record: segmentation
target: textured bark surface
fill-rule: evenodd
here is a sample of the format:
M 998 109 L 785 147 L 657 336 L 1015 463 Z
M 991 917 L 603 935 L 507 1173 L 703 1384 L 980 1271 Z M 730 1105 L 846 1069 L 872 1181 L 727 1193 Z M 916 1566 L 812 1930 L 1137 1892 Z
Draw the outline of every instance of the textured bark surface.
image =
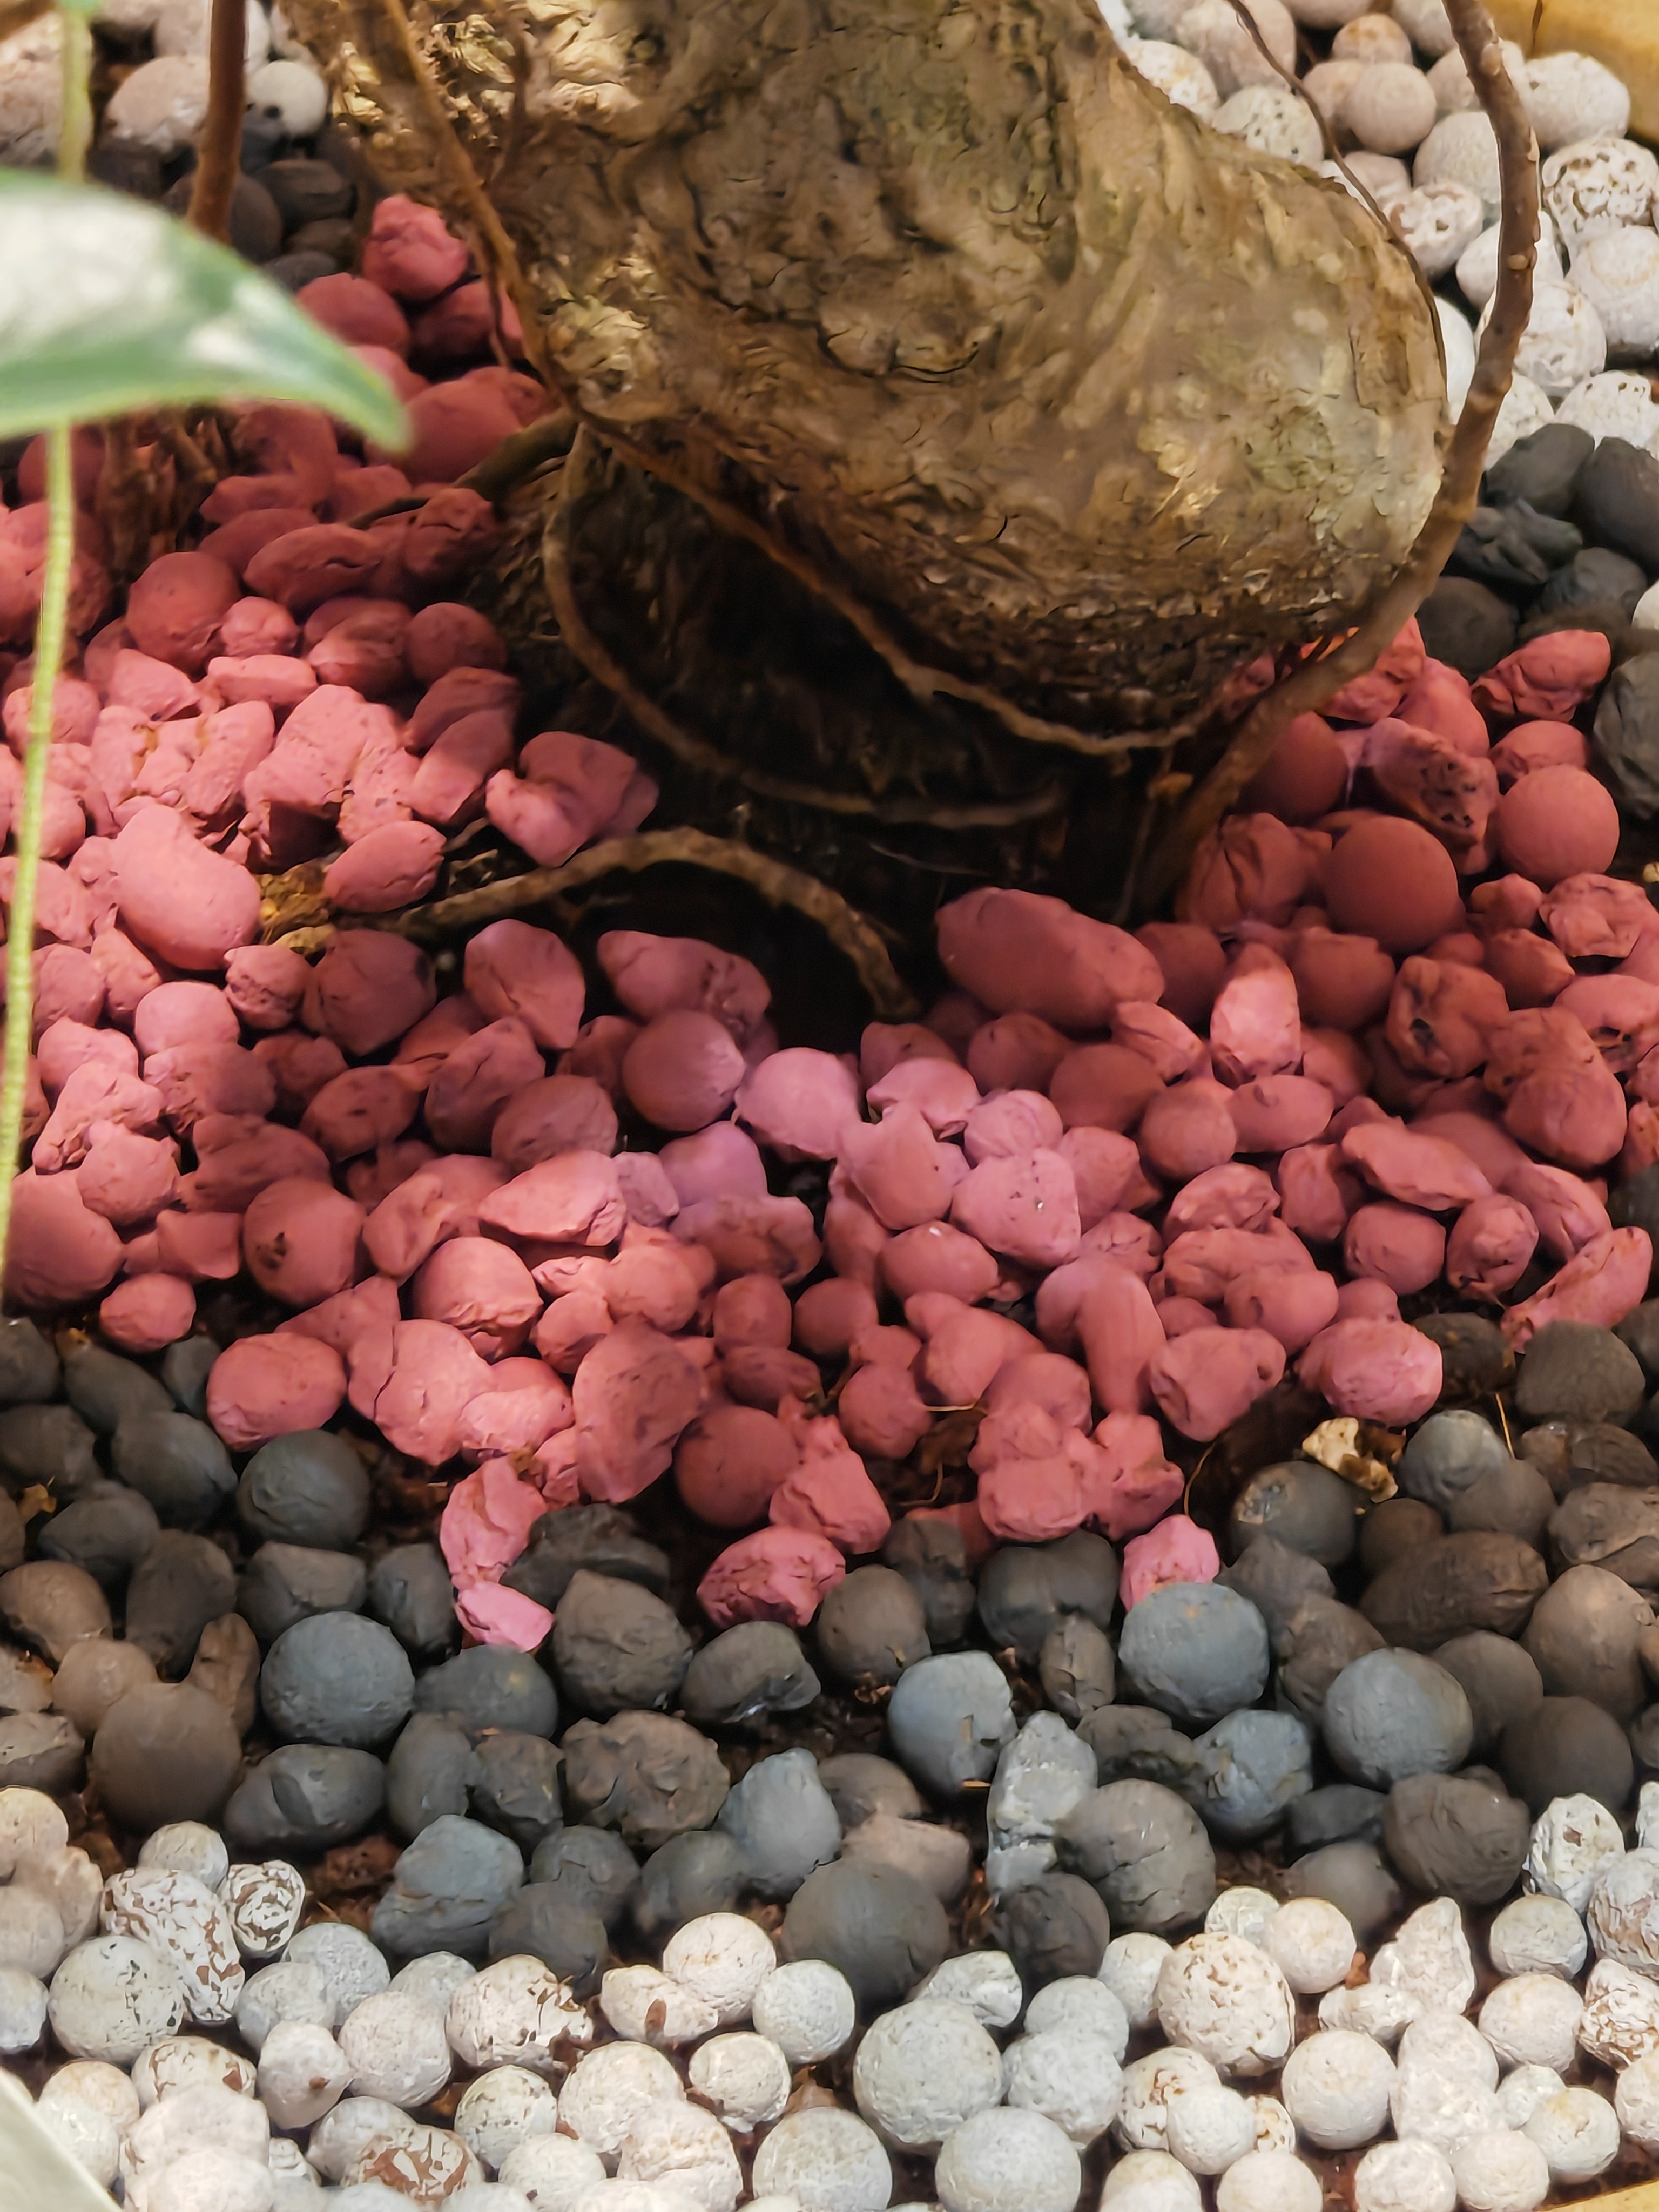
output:
M 992 686 L 1037 713 L 1098 731 L 1178 716 L 1241 661 L 1351 607 L 1405 556 L 1437 483 L 1443 390 L 1433 320 L 1408 258 L 1342 190 L 1209 131 L 1130 70 L 1085 0 L 493 0 L 484 8 L 415 13 L 415 33 L 539 305 L 548 356 L 588 422 L 690 485 L 743 508 L 875 613 L 917 657 Z M 297 26 L 328 64 L 386 180 L 428 197 L 444 179 L 405 54 L 380 0 L 296 0 Z

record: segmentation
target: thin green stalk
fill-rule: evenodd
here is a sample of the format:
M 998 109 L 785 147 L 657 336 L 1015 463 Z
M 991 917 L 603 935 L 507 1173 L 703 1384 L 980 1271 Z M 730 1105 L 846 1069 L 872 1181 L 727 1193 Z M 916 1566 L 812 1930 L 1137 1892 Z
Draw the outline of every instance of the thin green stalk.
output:
M 89 17 L 77 4 L 61 6 L 63 91 L 57 166 L 58 175 L 75 182 L 83 179 L 87 151 L 91 140 L 93 125 L 90 94 L 91 31 Z
M 50 764 L 56 681 L 62 664 L 75 545 L 76 514 L 72 475 L 71 429 L 65 423 L 46 433 L 49 520 L 33 673 L 29 732 L 21 805 L 15 822 L 15 867 L 6 951 L 7 994 L 3 1058 L 0 1061 L 0 1282 L 3 1282 L 10 1223 L 13 1182 L 21 1146 L 33 1029 L 34 921 L 44 809 Z

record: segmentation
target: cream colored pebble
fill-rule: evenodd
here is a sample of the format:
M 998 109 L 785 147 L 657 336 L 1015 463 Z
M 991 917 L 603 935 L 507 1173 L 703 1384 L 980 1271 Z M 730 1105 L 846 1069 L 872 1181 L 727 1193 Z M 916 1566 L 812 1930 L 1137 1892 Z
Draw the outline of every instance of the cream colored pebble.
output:
M 1411 64 L 1411 46 L 1408 36 L 1388 13 L 1361 13 L 1337 30 L 1331 43 L 1334 58 L 1358 61 L 1368 68 L 1383 63 Z

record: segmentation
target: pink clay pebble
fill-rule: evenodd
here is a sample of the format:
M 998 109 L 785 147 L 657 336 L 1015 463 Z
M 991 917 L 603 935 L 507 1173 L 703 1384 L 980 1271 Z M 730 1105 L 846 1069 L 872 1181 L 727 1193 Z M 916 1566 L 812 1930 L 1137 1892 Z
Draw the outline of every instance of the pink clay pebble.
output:
M 190 1334 L 195 1323 L 196 1297 L 189 1283 L 169 1274 L 154 1273 L 124 1281 L 102 1301 L 98 1310 L 99 1325 L 104 1334 L 121 1349 L 139 1356 L 155 1353 Z
M 1585 872 L 1601 873 L 1611 865 L 1620 841 L 1618 807 L 1607 789 L 1580 765 L 1540 766 L 1521 778 L 1499 802 L 1496 814 L 1497 837 L 1504 858 L 1512 867 L 1547 890 L 1565 877 Z
M 210 1370 L 206 1389 L 206 1416 L 219 1436 L 233 1450 L 251 1451 L 279 1435 L 324 1427 L 337 1411 L 346 1395 L 346 1370 L 340 1353 L 328 1344 L 295 1334 L 241 1338 L 222 1353 Z
M 293 1308 L 308 1307 L 348 1286 L 357 1271 L 364 1217 L 362 1209 L 345 1194 L 308 1178 L 286 1178 L 270 1184 L 250 1202 L 243 1224 L 244 1252 L 248 1268 L 259 1287 Z
M 1124 1546 L 1120 1595 L 1126 1611 L 1159 1589 L 1178 1583 L 1213 1582 L 1219 1571 L 1220 1561 L 1213 1537 L 1184 1515 L 1171 1514 L 1146 1534 L 1134 1537 Z
M 846 1559 L 830 1540 L 808 1528 L 772 1526 L 742 1539 L 718 1555 L 697 1586 L 698 1601 L 714 1627 L 720 1630 L 743 1620 L 778 1620 L 799 1629 L 808 1626 L 827 1592 L 846 1576 Z
M 1379 817 L 1348 831 L 1334 850 L 1325 874 L 1326 896 L 1332 922 L 1336 929 L 1373 939 L 1387 951 L 1397 954 L 1416 951 L 1455 926 L 1461 912 L 1455 868 L 1445 848 L 1419 824 Z
M 1152 1393 L 1166 1418 L 1182 1434 L 1201 1442 L 1210 1441 L 1277 1383 L 1285 1371 L 1285 1347 L 1265 1330 L 1226 1328 L 1218 1332 L 1198 1331 L 1166 1342 L 1150 1364 L 1148 1379 Z
M 1340 1319 L 1314 1339 L 1298 1359 L 1297 1372 L 1301 1382 L 1322 1393 L 1336 1413 L 1397 1426 L 1421 1419 L 1439 1397 L 1443 1376 L 1441 1351 L 1436 1342 L 1396 1319 L 1356 1317 Z

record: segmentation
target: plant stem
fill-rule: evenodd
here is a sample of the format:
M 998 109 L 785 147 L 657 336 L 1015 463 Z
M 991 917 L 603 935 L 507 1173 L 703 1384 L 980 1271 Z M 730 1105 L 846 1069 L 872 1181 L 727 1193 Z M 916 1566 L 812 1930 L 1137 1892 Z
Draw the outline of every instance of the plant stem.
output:
M 210 18 L 209 102 L 188 211 L 191 227 L 210 237 L 228 243 L 231 208 L 239 173 L 243 111 L 245 105 L 244 67 L 246 19 L 245 0 L 212 0 Z
M 13 1184 L 21 1145 L 33 1031 L 34 921 L 45 799 L 50 764 L 56 684 L 63 657 L 73 559 L 76 521 L 70 427 L 61 423 L 46 433 L 49 523 L 34 652 L 28 739 L 21 801 L 15 827 L 16 858 L 6 951 L 7 991 L 3 1056 L 0 1062 L 0 1284 L 4 1281 Z
M 89 17 L 77 6 L 64 6 L 59 11 L 62 40 L 63 88 L 57 164 L 58 175 L 70 181 L 82 181 L 93 126 L 90 97 L 91 29 Z

